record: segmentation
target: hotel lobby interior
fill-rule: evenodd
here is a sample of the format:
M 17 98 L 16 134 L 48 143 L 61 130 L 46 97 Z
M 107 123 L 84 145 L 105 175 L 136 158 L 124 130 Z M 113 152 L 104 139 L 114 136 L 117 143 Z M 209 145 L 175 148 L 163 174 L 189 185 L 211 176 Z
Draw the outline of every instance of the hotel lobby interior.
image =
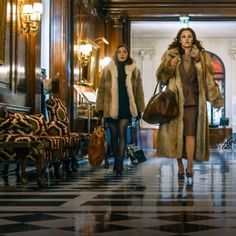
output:
M 236 19 L 236 1 L 172 0 L 167 1 L 161 0 L 39 0 L 0 0 L 0 10 L 3 16 L 0 25 L 0 226 L 0 236 L 148 236 L 235 236 L 236 232 L 236 110 Z M 159 125 L 151 125 L 141 119 L 142 147 L 147 161 L 134 166 L 127 154 L 124 160 L 124 170 L 120 176 L 113 172 L 114 157 L 110 146 L 110 135 L 106 126 L 108 163 L 101 161 L 97 167 L 91 166 L 88 157 L 88 138 L 96 126 L 97 117 L 94 111 L 98 85 L 105 59 L 111 58 L 114 50 L 118 44 L 125 43 L 130 49 L 132 56 L 139 66 L 143 83 L 146 105 L 153 92 L 156 82 L 155 72 L 161 60 L 161 56 L 181 27 L 191 27 L 196 31 L 198 37 L 211 56 L 214 70 L 214 79 L 220 86 L 225 105 L 219 110 L 207 104 L 209 123 L 209 140 L 210 156 L 209 161 L 193 162 L 193 177 L 178 178 L 178 165 L 176 159 L 156 156 Z M 51 99 L 55 100 L 56 120 L 50 112 L 50 103 L 46 106 L 46 101 Z M 133 130 L 130 126 L 127 133 L 127 147 L 133 144 Z M 188 161 L 183 158 L 184 170 Z M 8 171 L 5 164 L 9 164 Z

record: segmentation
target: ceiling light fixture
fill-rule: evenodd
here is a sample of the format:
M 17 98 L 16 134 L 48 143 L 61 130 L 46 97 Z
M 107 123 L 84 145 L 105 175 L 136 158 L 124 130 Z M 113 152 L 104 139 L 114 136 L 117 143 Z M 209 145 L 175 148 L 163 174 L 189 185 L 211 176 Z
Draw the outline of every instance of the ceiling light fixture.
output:
M 188 26 L 189 22 L 189 19 L 190 21 L 189 15 L 185 14 L 186 15 L 181 15 L 179 16 L 179 20 L 181 24 L 187 24 Z

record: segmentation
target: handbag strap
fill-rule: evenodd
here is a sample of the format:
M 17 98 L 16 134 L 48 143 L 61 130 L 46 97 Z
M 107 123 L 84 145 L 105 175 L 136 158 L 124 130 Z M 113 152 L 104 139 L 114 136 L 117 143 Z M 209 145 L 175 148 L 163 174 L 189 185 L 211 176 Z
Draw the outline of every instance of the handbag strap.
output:
M 139 134 L 140 146 L 142 150 L 142 141 L 140 127 L 140 120 L 137 121 L 138 125 L 138 132 Z
M 157 81 L 157 83 L 155 87 L 153 95 L 155 95 L 159 84 L 159 81 Z
M 154 90 L 153 97 L 155 95 L 159 84 L 160 84 L 160 91 L 162 91 L 164 89 L 162 88 L 166 86 L 161 87 L 161 84 L 158 80 Z

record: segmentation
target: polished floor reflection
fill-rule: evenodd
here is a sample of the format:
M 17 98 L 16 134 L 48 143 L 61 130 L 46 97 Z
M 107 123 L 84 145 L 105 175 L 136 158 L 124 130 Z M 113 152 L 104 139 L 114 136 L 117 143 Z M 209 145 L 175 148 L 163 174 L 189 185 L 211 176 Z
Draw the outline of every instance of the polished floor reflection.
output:
M 61 236 L 79 235 L 88 236 L 96 235 L 105 236 L 134 236 L 157 236 L 191 235 L 196 236 L 221 235 L 228 236 L 236 234 L 236 152 L 226 151 L 222 152 L 212 151 L 210 161 L 202 163 L 194 163 L 194 177 L 190 182 L 185 179 L 181 180 L 177 179 L 177 165 L 175 160 L 164 158 L 155 158 L 155 151 L 146 151 L 147 161 L 139 166 L 131 166 L 128 160 L 126 160 L 124 174 L 120 177 L 116 177 L 112 171 L 112 159 L 110 159 L 110 169 L 98 168 L 91 168 L 85 160 L 81 165 L 78 172 L 74 173 L 70 178 L 54 179 L 52 172 L 48 171 L 47 180 L 47 185 L 44 189 L 38 190 L 34 175 L 29 179 L 29 183 L 25 186 L 17 184 L 17 179 L 13 171 L 9 178 L 9 186 L 5 186 L 4 182 L 1 178 L 0 187 L 0 236 L 6 235 L 11 236 L 40 236 L 44 235 Z

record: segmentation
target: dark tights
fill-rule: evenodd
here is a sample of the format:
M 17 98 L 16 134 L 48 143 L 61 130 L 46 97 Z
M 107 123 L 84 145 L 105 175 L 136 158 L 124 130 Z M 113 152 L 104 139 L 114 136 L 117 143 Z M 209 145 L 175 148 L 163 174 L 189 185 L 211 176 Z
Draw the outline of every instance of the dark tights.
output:
M 114 163 L 114 169 L 116 169 L 118 165 L 122 170 L 123 166 L 123 159 L 125 154 L 126 144 L 126 138 L 127 128 L 129 121 L 128 119 L 120 119 L 122 120 L 117 120 L 109 122 L 108 125 L 110 130 L 111 136 L 111 145 L 115 160 Z

